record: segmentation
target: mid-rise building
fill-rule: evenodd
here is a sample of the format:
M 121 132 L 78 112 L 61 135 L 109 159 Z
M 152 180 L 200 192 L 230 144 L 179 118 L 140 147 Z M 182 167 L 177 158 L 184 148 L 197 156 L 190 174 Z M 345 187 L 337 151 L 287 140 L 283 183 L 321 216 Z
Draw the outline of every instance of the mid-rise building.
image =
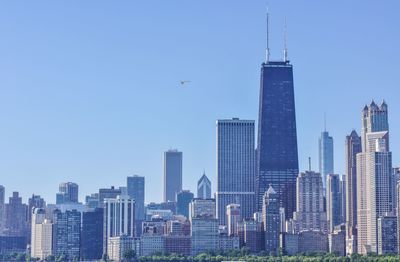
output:
M 183 255 L 188 256 L 191 254 L 191 239 L 190 235 L 165 235 L 164 238 L 164 251 L 168 254 L 179 254 Z
M 346 254 L 346 225 L 344 224 L 340 224 L 342 225 L 335 226 L 334 230 L 328 235 L 329 251 L 331 253 L 337 254 L 337 255 L 341 256 L 345 256 Z
M 53 255 L 58 256 L 65 256 L 67 260 L 75 260 L 80 258 L 81 222 L 81 213 L 75 210 L 63 212 L 59 210 L 55 210 L 53 214 L 54 215 L 53 226 Z
M 279 246 L 280 221 L 279 204 L 279 200 L 277 192 L 270 186 L 268 190 L 264 193 L 263 208 L 262 212 L 263 216 L 263 223 L 265 234 L 265 251 L 269 253 L 277 254 Z
M 31 257 L 36 258 L 43 260 L 52 255 L 53 251 L 52 247 L 53 243 L 53 225 L 51 221 L 46 218 L 46 214 L 44 209 L 40 208 L 35 208 L 32 213 L 31 234 Z
M 239 224 L 238 234 L 241 241 L 239 242 L 242 242 L 240 246 L 243 247 L 243 246 L 247 248 L 251 253 L 258 253 L 262 250 L 264 249 L 264 233 L 263 229 L 262 224 L 261 222 L 258 222 L 253 219 L 247 219 L 240 223 Z
M 194 255 L 212 250 L 217 250 L 218 246 L 219 235 L 218 230 L 218 220 L 212 217 L 208 216 L 198 216 L 191 219 L 191 254 Z
M 378 218 L 378 230 L 377 234 L 378 240 L 378 254 L 381 255 L 393 255 L 398 253 L 398 249 L 397 228 L 397 217 L 388 215 L 386 216 L 382 216 Z
M 211 182 L 208 178 L 204 172 L 202 176 L 199 180 L 197 184 L 197 198 L 206 199 L 212 198 L 211 197 Z
M 103 244 L 101 240 L 103 239 L 104 215 L 104 208 L 97 208 L 93 210 L 87 211 L 82 213 L 82 220 L 81 243 L 81 260 L 98 260 L 102 258 L 103 252 Z
M 188 190 L 183 190 L 177 194 L 177 199 L 176 208 L 177 206 L 176 212 L 178 215 L 182 215 L 186 217 L 187 219 L 189 216 L 189 205 L 192 201 L 195 195 Z
M 253 120 L 241 120 L 237 118 L 229 120 L 218 120 L 216 124 L 217 130 L 217 190 L 216 195 L 217 215 L 220 225 L 227 225 L 226 216 L 226 206 L 233 203 L 241 205 L 241 214 L 243 218 L 251 218 L 256 209 L 254 204 L 255 202 L 255 186 L 254 182 L 255 176 L 255 124 Z
M 134 254 L 136 254 L 135 248 L 135 241 L 134 237 L 125 235 L 121 235 L 121 236 L 114 237 L 110 237 L 108 243 L 108 258 L 112 261 L 121 261 L 125 260 L 125 257 L 128 252 L 135 252 Z
M 241 206 L 237 204 L 229 204 L 226 208 L 227 222 L 228 232 L 228 236 L 237 236 L 238 234 L 238 223 L 242 220 L 241 215 Z
M 326 193 L 326 205 L 327 217 L 329 228 L 329 232 L 333 232 L 334 227 L 341 224 L 341 202 L 340 183 L 340 179 L 339 175 L 335 174 L 328 174 L 327 176 Z
M 164 202 L 169 202 L 167 201 L 176 202 L 176 194 L 182 191 L 182 183 L 183 161 L 183 153 L 175 149 L 176 150 L 169 150 L 164 153 Z

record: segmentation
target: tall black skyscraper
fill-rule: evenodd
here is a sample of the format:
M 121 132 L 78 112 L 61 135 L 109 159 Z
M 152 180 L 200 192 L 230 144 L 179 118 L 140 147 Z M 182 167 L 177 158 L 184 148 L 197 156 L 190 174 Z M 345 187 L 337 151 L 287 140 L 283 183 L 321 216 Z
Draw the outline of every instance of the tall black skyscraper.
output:
M 284 57 L 283 61 L 269 61 L 269 48 L 267 43 L 267 53 L 266 62 L 262 64 L 261 71 L 260 87 L 259 110 L 259 118 L 257 152 L 257 164 L 256 187 L 258 210 L 262 210 L 262 199 L 270 184 L 274 188 L 278 195 L 280 206 L 285 208 L 286 217 L 291 218 L 295 210 L 296 196 L 296 178 L 299 172 L 298 159 L 295 106 L 293 76 L 293 67 L 288 60 L 286 46 L 284 50 Z

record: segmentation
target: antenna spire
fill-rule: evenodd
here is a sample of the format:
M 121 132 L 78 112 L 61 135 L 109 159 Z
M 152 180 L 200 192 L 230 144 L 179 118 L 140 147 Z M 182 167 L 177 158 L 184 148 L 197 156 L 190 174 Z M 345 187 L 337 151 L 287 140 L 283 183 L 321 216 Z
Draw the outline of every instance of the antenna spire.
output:
M 326 133 L 326 111 L 324 114 L 324 130 Z
M 309 162 L 309 171 L 311 171 L 312 170 L 311 165 L 311 157 L 308 158 Z
M 268 63 L 270 59 L 270 55 L 269 42 L 269 11 L 267 6 L 267 34 L 266 45 L 267 43 L 266 52 L 266 63 Z
M 288 62 L 288 57 L 287 40 L 287 26 L 286 17 L 285 15 L 284 22 L 284 52 L 283 50 L 284 58 L 284 62 Z

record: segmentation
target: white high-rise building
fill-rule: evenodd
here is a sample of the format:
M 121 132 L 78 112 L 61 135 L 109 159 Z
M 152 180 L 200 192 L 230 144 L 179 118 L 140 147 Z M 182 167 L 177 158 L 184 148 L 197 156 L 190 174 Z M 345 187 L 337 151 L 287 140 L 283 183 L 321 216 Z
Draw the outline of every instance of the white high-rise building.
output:
M 240 209 L 241 209 L 240 205 L 236 204 L 229 204 L 226 208 L 227 221 L 228 229 L 228 235 L 231 236 L 237 236 L 238 234 L 238 224 L 241 220 L 241 213 Z
M 392 211 L 393 207 L 392 198 L 393 191 L 392 182 L 392 156 L 389 150 L 388 112 L 387 105 L 383 102 L 379 108 L 373 101 L 370 106 L 364 108 L 363 113 L 363 127 L 362 140 L 363 152 L 357 155 L 357 206 L 358 210 L 357 214 L 358 222 L 358 253 L 365 254 L 371 252 L 378 253 L 377 236 L 377 219 Z
M 52 239 L 53 231 L 53 225 L 51 221 L 46 218 L 46 214 L 45 210 L 40 208 L 36 208 L 32 216 L 31 235 L 31 256 L 34 258 L 38 258 L 42 260 L 46 259 L 48 256 L 52 255 L 52 249 L 53 237 Z
M 124 235 L 131 237 L 134 237 L 135 223 L 135 201 L 127 196 L 118 196 L 114 199 L 105 199 L 104 203 L 105 207 L 104 212 L 105 212 L 104 221 L 105 224 L 103 238 L 104 236 L 103 245 L 103 251 L 106 255 L 107 253 L 108 242 L 111 237 L 116 237 Z

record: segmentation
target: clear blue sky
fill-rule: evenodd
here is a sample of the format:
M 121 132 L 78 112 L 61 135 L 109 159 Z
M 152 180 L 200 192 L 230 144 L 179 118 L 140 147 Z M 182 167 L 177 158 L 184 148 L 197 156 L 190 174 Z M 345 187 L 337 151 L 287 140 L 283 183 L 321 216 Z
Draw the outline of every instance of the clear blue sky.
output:
M 77 182 L 80 186 L 80 198 L 103 187 L 124 185 L 127 175 L 138 174 L 146 177 L 146 202 L 161 201 L 163 168 L 162 163 L 163 151 L 174 147 L 184 152 L 184 188 L 193 190 L 204 169 L 213 182 L 213 192 L 216 184 L 215 119 L 237 117 L 257 120 L 260 65 L 265 57 L 266 1 L 217 1 L 213 0 L 187 1 L 182 0 L 114 1 L 85 0 L 81 1 L 4 1 L 0 5 L 0 184 L 6 186 L 8 196 L 14 191 L 21 191 L 25 202 L 31 193 L 41 194 L 49 202 L 54 202 L 59 183 L 65 181 Z M 344 138 L 354 127 L 359 132 L 361 124 L 361 108 L 374 97 L 379 102 L 384 98 L 389 104 L 391 143 L 395 166 L 400 164 L 399 82 L 400 68 L 399 1 L 354 1 L 341 0 L 337 1 L 269 1 L 272 58 L 281 59 L 283 40 L 283 20 L 287 15 L 289 56 L 294 66 L 300 168 L 306 169 L 309 155 L 313 160 L 313 168 L 317 168 L 318 137 L 323 128 L 323 116 L 326 111 L 328 130 L 335 138 L 335 168 L 337 173 L 344 173 Z M 180 86 L 179 80 L 192 80 L 186 87 Z

